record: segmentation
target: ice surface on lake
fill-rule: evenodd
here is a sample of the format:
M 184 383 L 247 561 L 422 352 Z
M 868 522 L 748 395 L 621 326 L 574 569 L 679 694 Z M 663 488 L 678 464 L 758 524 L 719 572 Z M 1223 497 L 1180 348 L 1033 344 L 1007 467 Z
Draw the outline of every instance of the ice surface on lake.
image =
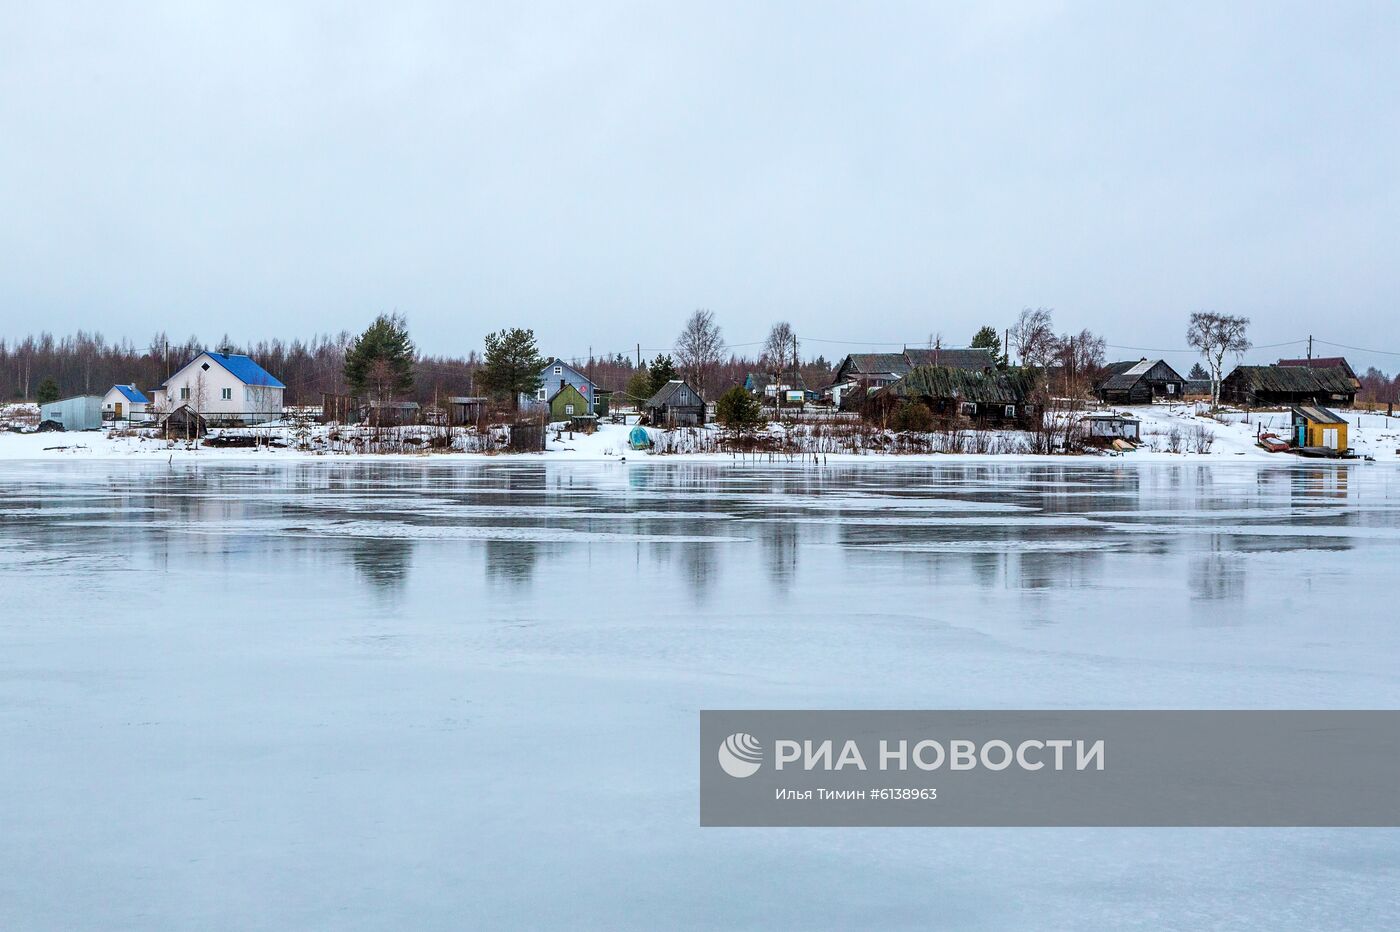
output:
M 448 929 L 529 926 L 564 928 L 1184 927 L 1355 928 L 1392 925 L 1400 903 L 1400 832 L 1389 830 L 703 830 L 698 827 L 696 713 L 701 708 L 1384 708 L 1400 707 L 1400 471 L 1386 464 L 987 464 L 771 468 L 725 464 L 449 462 L 422 463 L 0 463 L 0 929 Z

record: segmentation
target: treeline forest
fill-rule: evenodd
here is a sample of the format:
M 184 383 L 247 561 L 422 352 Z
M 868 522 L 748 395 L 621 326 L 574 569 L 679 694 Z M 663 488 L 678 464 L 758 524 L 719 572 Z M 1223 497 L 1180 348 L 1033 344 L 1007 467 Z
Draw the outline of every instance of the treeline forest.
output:
M 60 398 L 80 394 L 104 394 L 112 385 L 133 383 L 146 393 L 160 385 L 182 365 L 205 350 L 248 354 L 287 386 L 284 399 L 287 405 L 320 404 L 323 393 L 345 394 L 351 391 L 345 373 L 346 352 L 355 337 L 348 331 L 287 341 L 277 338 L 241 344 L 226 336 L 213 344 L 193 335 L 179 342 L 157 332 L 142 346 L 125 339 L 110 343 L 100 333 L 79 332 L 61 337 L 46 332 L 18 339 L 0 339 L 0 400 L 38 401 L 45 385 Z M 426 404 L 445 397 L 480 394 L 475 378 L 483 365 L 482 356 L 474 350 L 465 356 L 441 356 L 414 352 L 411 387 L 400 397 Z M 582 369 L 600 386 L 622 392 L 643 383 L 651 369 L 676 365 L 668 353 L 645 360 L 639 365 L 634 357 L 620 353 L 609 356 L 566 360 Z M 743 381 L 748 373 L 760 368 L 759 360 L 729 353 L 705 366 L 709 390 L 720 390 Z M 820 356 L 800 363 L 798 368 L 809 386 L 825 386 L 833 365 Z
M 226 335 L 212 345 L 193 335 L 177 343 L 160 331 L 143 346 L 126 339 L 109 343 L 102 334 L 82 331 L 64 336 L 42 333 L 17 339 L 0 339 L 0 399 L 28 401 L 106 392 L 112 385 L 132 383 L 147 393 L 204 350 L 247 354 L 286 384 L 286 405 L 319 405 L 323 394 L 345 395 L 353 392 L 346 374 L 347 353 L 356 339 L 349 331 L 286 341 L 278 338 L 239 344 Z M 640 360 L 626 353 L 567 359 L 600 386 L 617 392 L 622 399 L 639 396 L 671 373 L 692 380 L 707 398 L 714 399 L 751 373 L 797 378 L 811 390 L 830 384 L 834 363 L 823 356 L 803 358 L 798 337 L 788 322 L 777 322 L 751 357 L 727 349 L 713 312 L 701 309 L 689 316 L 671 352 Z M 1104 338 L 1086 331 L 1055 335 L 1049 309 L 1025 309 L 1016 323 L 1005 346 L 996 328 L 984 325 L 966 345 L 986 347 L 1005 365 L 1013 348 L 1025 363 L 1067 375 L 1053 388 L 1068 395 L 1081 395 L 1106 360 Z M 410 344 L 411 374 L 398 398 L 427 404 L 451 396 L 487 394 L 477 382 L 486 361 L 475 349 L 464 356 L 425 355 Z M 1400 374 L 1392 377 L 1372 366 L 1361 375 L 1361 402 L 1400 402 Z M 1199 363 L 1191 368 L 1189 378 L 1207 378 Z M 947 341 L 946 346 L 962 345 L 961 341 Z M 545 358 L 549 347 L 539 346 Z

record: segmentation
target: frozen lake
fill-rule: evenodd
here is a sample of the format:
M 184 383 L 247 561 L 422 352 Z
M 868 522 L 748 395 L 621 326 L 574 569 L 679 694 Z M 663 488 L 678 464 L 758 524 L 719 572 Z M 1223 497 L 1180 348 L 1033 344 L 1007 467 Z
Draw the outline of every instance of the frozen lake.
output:
M 775 468 L 682 464 L 526 464 L 445 460 L 426 463 L 167 464 L 0 462 L 0 929 L 452 929 L 476 927 L 1189 927 L 1354 928 L 1393 925 L 1400 900 L 1400 830 L 699 829 L 696 742 L 699 708 L 1394 708 L 1400 706 L 1400 470 L 1384 465 L 1127 465 L 1120 462 Z

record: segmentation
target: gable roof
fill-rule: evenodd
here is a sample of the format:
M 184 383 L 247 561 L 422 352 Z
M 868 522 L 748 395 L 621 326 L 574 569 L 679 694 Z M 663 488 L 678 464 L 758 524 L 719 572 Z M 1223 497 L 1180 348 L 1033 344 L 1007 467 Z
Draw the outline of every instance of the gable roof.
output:
M 149 403 L 149 399 L 141 392 L 133 386 L 119 384 L 112 387 L 132 403 Z
M 1323 424 L 1336 423 L 1346 423 L 1345 419 L 1326 408 L 1319 405 L 1305 405 L 1292 406 L 1293 412 L 1302 416 L 1310 422 Z
M 1351 377 L 1355 378 L 1355 372 L 1344 357 L 1323 357 L 1284 359 L 1279 359 L 1276 365 L 1288 367 L 1324 368 L 1332 368 L 1339 367 L 1344 368 Z
M 579 399 L 583 404 L 588 404 L 588 399 L 573 385 L 567 382 L 548 397 L 548 402 L 552 405 L 556 398 L 567 393 L 571 393 Z
M 1030 393 L 1032 378 L 1024 371 L 986 373 L 944 366 L 920 366 L 912 369 L 902 379 L 879 390 L 879 394 L 889 397 L 946 399 L 979 403 L 1008 404 L 1023 404 Z
M 983 348 L 907 348 L 904 353 L 911 367 L 929 365 L 964 370 L 979 370 L 996 367 L 996 359 L 990 350 Z
M 285 388 L 286 386 L 246 355 L 238 354 L 227 354 L 205 351 L 177 370 L 176 375 L 182 372 L 202 356 L 207 356 L 224 368 L 246 385 L 262 386 L 276 388 Z M 161 384 L 166 386 L 173 380 L 173 376 Z
M 1246 391 L 1256 393 L 1261 392 L 1354 394 L 1356 389 L 1346 369 L 1340 367 L 1324 368 L 1267 365 L 1263 366 L 1238 366 L 1226 377 L 1225 381 L 1239 385 Z
M 969 371 L 979 371 L 996 367 L 996 359 L 990 350 L 981 348 L 906 348 L 900 353 L 861 353 L 849 354 L 837 368 L 834 378 L 844 373 L 870 376 L 890 374 L 898 377 L 903 376 L 917 366 L 936 366 Z
M 699 400 L 701 395 L 682 380 L 674 379 L 669 381 L 645 404 L 649 407 L 656 407 L 663 406 L 671 402 L 672 397 L 683 387 L 688 389 Z
M 898 376 L 905 374 L 911 367 L 903 353 L 862 353 L 860 354 L 849 354 L 837 370 L 844 370 L 848 367 L 856 373 L 864 375 L 892 374 Z
M 1130 388 L 1160 364 L 1171 374 L 1166 377 L 1173 381 L 1185 381 L 1165 360 L 1143 358 L 1135 361 L 1116 362 L 1105 368 L 1105 376 L 1099 384 L 1100 390 L 1125 390 Z
M 545 362 L 541 368 L 541 373 L 543 374 L 556 365 L 565 367 L 578 376 L 590 386 L 596 388 L 598 385 L 576 366 L 558 357 L 550 356 Z

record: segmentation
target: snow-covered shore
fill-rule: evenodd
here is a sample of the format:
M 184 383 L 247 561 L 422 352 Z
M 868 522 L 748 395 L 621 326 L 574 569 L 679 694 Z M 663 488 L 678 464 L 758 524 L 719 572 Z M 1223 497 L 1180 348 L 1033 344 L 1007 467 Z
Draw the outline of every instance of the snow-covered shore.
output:
M 27 433 L 0 432 L 0 460 L 122 459 L 170 459 L 210 461 L 368 459 L 403 461 L 464 457 L 499 457 L 505 460 L 604 461 L 626 458 L 629 463 L 692 461 L 786 463 L 849 463 L 882 464 L 961 460 L 1011 462 L 1021 461 L 1092 462 L 1107 454 L 1090 453 L 1078 456 L 1004 453 L 793 453 L 670 452 L 662 454 L 629 449 L 630 425 L 604 424 L 594 434 L 549 431 L 544 454 L 469 453 L 439 450 L 399 453 L 348 452 L 317 443 L 326 428 L 316 427 L 311 449 L 297 449 L 289 427 L 260 428 L 254 433 L 273 444 L 254 447 L 219 447 L 140 436 L 138 431 L 102 431 Z M 1124 461 L 1159 462 L 1249 460 L 1296 461 L 1293 455 L 1268 453 L 1254 443 L 1260 429 L 1288 434 L 1289 412 L 1226 412 L 1208 418 L 1193 405 L 1154 405 L 1115 409 L 1141 418 L 1141 447 L 1120 455 Z M 1350 445 L 1357 455 L 1381 462 L 1400 462 L 1400 418 L 1368 411 L 1340 410 L 1350 425 Z M 1208 452 L 1171 452 L 1171 448 L 1191 445 L 1171 442 L 1172 434 L 1202 431 L 1211 435 Z M 662 431 L 651 430 L 653 438 L 664 440 Z M 783 428 L 774 424 L 769 430 L 779 435 Z M 1012 431 L 999 434 L 1013 439 Z

